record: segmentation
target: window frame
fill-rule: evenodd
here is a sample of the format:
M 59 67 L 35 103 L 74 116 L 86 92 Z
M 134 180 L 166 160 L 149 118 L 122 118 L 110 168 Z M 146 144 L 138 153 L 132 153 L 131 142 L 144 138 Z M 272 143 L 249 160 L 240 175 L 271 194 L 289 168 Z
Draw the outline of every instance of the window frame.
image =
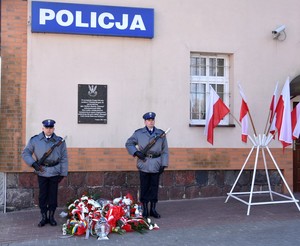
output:
M 229 59 L 230 59 L 229 55 L 223 54 L 206 54 L 201 53 L 191 52 L 190 57 L 190 125 L 205 125 L 206 121 L 206 118 L 200 119 L 201 115 L 199 114 L 206 114 L 209 97 L 209 85 L 212 85 L 215 90 L 215 85 L 223 85 L 223 96 L 217 89 L 216 91 L 225 104 L 229 107 Z M 201 86 L 201 85 L 205 87 L 205 93 L 203 89 L 202 97 L 205 96 L 205 106 L 198 106 L 198 112 L 196 112 L 199 116 L 198 120 L 191 117 L 194 112 L 192 112 L 192 105 L 195 105 L 194 100 L 195 96 L 192 89 L 194 87 Z M 215 59 L 216 63 L 218 63 L 218 59 L 222 59 L 224 61 L 223 72 L 223 76 L 211 76 L 210 73 L 211 69 L 214 69 L 217 73 L 218 69 L 218 66 L 210 66 L 210 59 Z M 201 64 L 193 70 L 192 58 L 198 58 L 201 62 L 204 58 L 206 61 L 205 75 L 203 75 L 203 66 L 201 69 Z M 227 115 L 220 121 L 219 125 L 229 125 L 229 115 Z M 195 91 L 197 97 L 201 97 L 201 90 Z M 199 74 L 192 74 L 195 70 Z M 201 99 L 195 99 L 200 103 L 201 103 Z M 205 108 L 205 111 L 201 110 Z M 203 105 L 203 98 L 202 103 Z

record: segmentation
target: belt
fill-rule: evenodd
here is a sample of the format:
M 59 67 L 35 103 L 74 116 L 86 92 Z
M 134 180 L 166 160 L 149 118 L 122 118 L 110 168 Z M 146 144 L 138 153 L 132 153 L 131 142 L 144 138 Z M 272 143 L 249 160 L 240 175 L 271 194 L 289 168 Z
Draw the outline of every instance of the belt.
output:
M 50 163 L 43 163 L 40 165 L 47 167 L 51 167 L 55 166 L 59 164 L 59 162 L 54 162 Z
M 150 158 L 157 158 L 161 156 L 161 154 L 147 154 L 147 157 Z

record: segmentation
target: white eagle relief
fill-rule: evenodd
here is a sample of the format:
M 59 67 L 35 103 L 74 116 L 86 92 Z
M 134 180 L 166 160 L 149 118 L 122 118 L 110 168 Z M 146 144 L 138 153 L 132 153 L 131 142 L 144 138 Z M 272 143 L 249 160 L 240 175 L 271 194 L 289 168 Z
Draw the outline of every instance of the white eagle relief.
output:
M 89 96 L 94 97 L 97 95 L 97 90 L 96 92 L 97 88 L 97 85 L 88 85 L 89 89 L 88 94 Z

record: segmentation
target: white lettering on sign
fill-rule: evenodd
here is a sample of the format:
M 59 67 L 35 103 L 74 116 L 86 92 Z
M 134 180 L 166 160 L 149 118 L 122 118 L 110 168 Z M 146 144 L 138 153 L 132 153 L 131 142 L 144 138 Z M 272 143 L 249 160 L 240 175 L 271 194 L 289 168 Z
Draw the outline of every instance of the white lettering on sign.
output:
M 71 26 L 75 22 L 75 27 L 92 28 L 97 28 L 97 24 L 104 29 L 110 29 L 114 27 L 120 30 L 124 30 L 128 28 L 131 30 L 135 30 L 139 29 L 140 30 L 145 31 L 146 29 L 143 19 L 141 15 L 134 15 L 129 27 L 129 19 L 128 14 L 122 14 L 122 22 L 116 21 L 114 15 L 108 12 L 99 13 L 95 12 L 90 12 L 89 22 L 83 22 L 84 17 L 82 11 L 76 11 L 74 15 L 71 11 L 67 10 L 60 10 L 56 13 L 51 9 L 41 8 L 39 14 L 39 25 L 45 25 L 49 22 L 54 21 L 59 25 L 64 27 Z
M 73 23 L 74 19 L 73 15 L 70 11 L 66 10 L 60 10 L 56 15 L 56 19 L 57 23 L 61 26 L 69 26 Z M 63 16 L 66 16 L 65 21 L 63 20 Z
M 141 15 L 135 15 L 133 19 L 132 23 L 130 27 L 130 30 L 140 29 L 142 30 L 146 30 Z
M 112 20 L 114 20 L 114 16 L 112 14 L 105 12 L 101 14 L 100 15 L 98 19 L 98 23 L 102 28 L 106 29 L 110 29 L 115 25 L 111 22 L 107 21 L 107 25 L 105 22 L 105 19 Z
M 40 11 L 40 15 L 39 24 L 44 25 L 46 24 L 46 21 L 51 20 L 53 20 L 55 17 L 55 12 L 53 10 L 49 9 L 42 9 L 41 7 Z
M 78 11 L 76 11 L 76 26 L 81 27 L 89 27 L 89 24 L 87 23 L 83 23 L 82 20 L 82 12 Z

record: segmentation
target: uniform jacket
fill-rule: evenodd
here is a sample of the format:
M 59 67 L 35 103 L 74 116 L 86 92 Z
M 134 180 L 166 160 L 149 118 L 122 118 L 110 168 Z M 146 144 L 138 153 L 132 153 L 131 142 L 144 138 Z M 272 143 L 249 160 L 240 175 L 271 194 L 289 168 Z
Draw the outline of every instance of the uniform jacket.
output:
M 145 172 L 152 173 L 157 173 L 161 166 L 167 167 L 169 162 L 169 158 L 168 145 L 166 137 L 162 137 L 164 138 L 159 138 L 152 148 L 148 152 L 148 154 L 160 154 L 161 156 L 156 158 L 152 158 L 146 157 L 145 161 L 138 159 L 137 162 L 137 166 L 138 170 Z M 138 150 L 144 149 L 150 141 L 158 135 L 163 133 L 162 129 L 154 128 L 154 132 L 150 135 L 146 127 L 138 129 L 134 132 L 132 136 L 128 139 L 125 145 L 129 154 L 132 155 Z
M 55 143 L 56 143 L 63 138 L 58 136 L 53 133 L 52 137 L 48 140 L 42 132 L 38 135 L 36 135 L 31 138 L 26 146 L 22 152 L 22 157 L 26 164 L 30 166 L 36 161 L 42 158 L 43 154 L 49 150 Z M 53 152 L 51 153 L 45 161 L 47 163 L 51 163 L 58 162 L 58 165 L 50 167 L 43 166 L 44 172 L 38 172 L 38 176 L 50 177 L 59 175 L 62 176 L 67 176 L 68 172 L 68 160 L 66 144 L 64 141 L 60 146 L 54 148 Z

